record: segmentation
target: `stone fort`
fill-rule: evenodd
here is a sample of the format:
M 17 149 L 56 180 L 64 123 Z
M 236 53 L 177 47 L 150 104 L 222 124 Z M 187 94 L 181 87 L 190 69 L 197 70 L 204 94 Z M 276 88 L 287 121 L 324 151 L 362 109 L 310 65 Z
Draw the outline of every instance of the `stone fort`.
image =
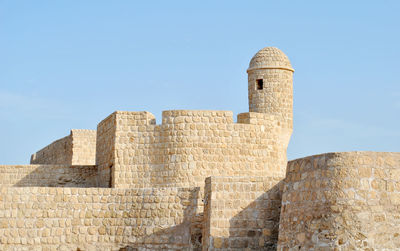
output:
M 293 129 L 293 69 L 287 56 L 277 48 L 268 47 L 257 52 L 250 62 L 248 70 L 248 90 L 249 112 L 239 114 L 235 123 L 231 111 L 187 110 L 163 111 L 161 123 L 157 124 L 154 115 L 148 112 L 116 111 L 99 123 L 96 130 L 71 130 L 69 135 L 54 142 L 32 155 L 30 165 L 0 165 L 0 250 L 231 250 L 400 250 L 400 153 L 364 152 L 328 153 L 287 161 L 286 151 Z

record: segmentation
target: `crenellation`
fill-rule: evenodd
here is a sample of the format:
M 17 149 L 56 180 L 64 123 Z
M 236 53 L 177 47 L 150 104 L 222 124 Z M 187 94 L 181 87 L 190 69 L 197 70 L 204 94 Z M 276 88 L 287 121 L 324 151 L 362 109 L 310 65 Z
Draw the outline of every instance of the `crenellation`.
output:
M 162 125 L 155 125 L 137 126 L 140 117 L 139 113 L 130 113 L 124 112 L 123 115 L 117 112 L 114 118 L 117 122 L 112 124 L 116 124 L 114 150 L 116 155 L 113 165 L 113 184 L 117 187 L 133 187 L 175 186 L 179 184 L 183 186 L 191 186 L 195 184 L 202 184 L 207 176 L 224 174 L 216 166 L 223 166 L 238 170 L 232 170 L 231 175 L 241 175 L 248 172 L 247 167 L 236 160 L 245 154 L 258 158 L 271 157 L 267 150 L 258 149 L 261 144 L 269 145 L 271 141 L 279 142 L 275 133 L 279 133 L 278 129 L 268 129 L 262 121 L 263 116 L 254 114 L 250 117 L 258 118 L 258 123 L 263 126 L 240 125 L 233 123 L 232 111 L 198 111 L 176 110 L 173 111 L 163 111 Z M 235 141 L 235 145 L 246 143 L 256 146 L 254 150 L 231 150 L 238 147 L 230 147 Z M 261 160 L 256 164 L 260 166 L 259 170 L 261 174 L 265 165 Z M 280 168 L 270 169 L 283 173 Z M 263 138 L 258 138 L 259 134 L 264 134 Z M 136 115 L 136 120 L 129 120 Z M 271 120 L 271 116 L 267 115 L 265 117 Z

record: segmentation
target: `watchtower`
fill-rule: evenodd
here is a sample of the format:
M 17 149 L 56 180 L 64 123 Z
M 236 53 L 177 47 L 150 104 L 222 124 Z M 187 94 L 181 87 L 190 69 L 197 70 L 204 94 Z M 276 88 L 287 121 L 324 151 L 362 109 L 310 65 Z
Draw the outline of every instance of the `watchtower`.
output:
M 291 133 L 293 126 L 293 73 L 294 71 L 288 58 L 280 49 L 273 47 L 266 47 L 257 52 L 251 60 L 247 71 L 248 75 L 248 87 L 249 109 L 250 112 L 264 113 L 274 115 L 282 129 L 287 130 Z

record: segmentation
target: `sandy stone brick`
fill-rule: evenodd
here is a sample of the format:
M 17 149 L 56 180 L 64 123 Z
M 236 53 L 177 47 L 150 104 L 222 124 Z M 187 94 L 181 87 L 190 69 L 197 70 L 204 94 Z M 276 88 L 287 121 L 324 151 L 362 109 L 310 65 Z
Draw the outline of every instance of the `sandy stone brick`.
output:
M 318 162 L 321 158 L 326 160 L 326 165 L 314 165 L 314 176 L 304 176 L 298 181 L 296 186 L 306 188 L 303 190 L 295 189 L 294 182 L 290 179 L 286 179 L 282 202 L 282 213 L 280 219 L 278 250 L 294 249 L 298 248 L 313 249 L 327 248 L 329 250 L 395 250 L 400 243 L 393 235 L 397 231 L 398 221 L 400 216 L 396 209 L 399 202 L 399 193 L 395 188 L 396 181 L 392 181 L 394 170 L 400 168 L 400 162 L 396 163 L 398 167 L 386 168 L 384 159 L 400 156 L 399 153 L 350 152 L 352 153 L 333 153 L 313 156 L 289 162 L 287 170 L 287 178 L 302 170 L 294 168 L 310 161 Z M 328 196 L 316 196 L 306 200 L 294 200 L 295 196 L 308 192 L 308 189 L 317 194 L 325 194 L 330 191 Z M 339 176 L 324 176 L 326 169 L 332 170 Z M 318 186 L 308 187 L 304 185 L 308 182 L 318 184 Z M 359 176 L 354 177 L 354 171 L 358 170 Z M 303 218 L 300 222 L 294 218 L 298 219 Z
M 267 47 L 257 52 L 251 60 L 247 71 L 249 112 L 238 114 L 236 123 L 232 111 L 188 110 L 168 110 L 163 112 L 161 122 L 157 124 L 154 115 L 148 112 L 116 111 L 100 122 L 95 130 L 71 130 L 70 135 L 56 141 L 31 156 L 31 165 L 0 166 L 0 250 L 240 250 L 397 250 L 400 245 L 399 216 L 400 196 L 400 154 L 367 152 L 331 153 L 313 156 L 287 162 L 286 151 L 293 129 L 293 69 L 287 56 L 277 48 Z

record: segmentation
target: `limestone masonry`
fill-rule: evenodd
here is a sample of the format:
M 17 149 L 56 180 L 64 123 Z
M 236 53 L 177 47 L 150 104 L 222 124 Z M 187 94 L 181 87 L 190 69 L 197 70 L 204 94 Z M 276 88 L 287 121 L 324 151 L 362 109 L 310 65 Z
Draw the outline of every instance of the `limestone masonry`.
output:
M 248 70 L 248 90 L 249 112 L 239 114 L 235 123 L 231 111 L 175 110 L 163 111 L 161 124 L 157 124 L 154 115 L 148 112 L 116 111 L 99 123 L 96 130 L 71 130 L 70 135 L 56 141 L 31 156 L 31 165 L 11 166 L 0 166 L 0 250 L 255 250 L 400 250 L 400 153 L 354 152 L 316 155 L 287 162 L 286 151 L 293 129 L 293 69 L 286 55 L 277 48 L 268 47 L 259 51 L 251 60 Z

